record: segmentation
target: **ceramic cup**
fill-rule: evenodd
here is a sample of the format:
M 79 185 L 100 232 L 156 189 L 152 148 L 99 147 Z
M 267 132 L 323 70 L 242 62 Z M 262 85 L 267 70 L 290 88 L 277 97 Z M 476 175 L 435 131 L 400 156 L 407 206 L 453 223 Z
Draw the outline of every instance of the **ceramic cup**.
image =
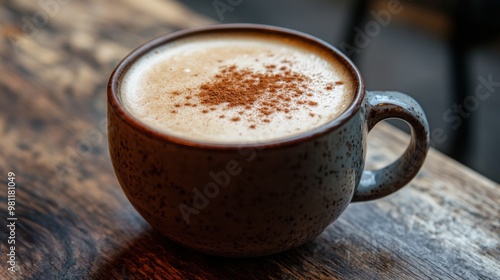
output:
M 404 186 L 415 176 L 423 163 L 429 146 L 429 129 L 423 110 L 413 98 L 398 92 L 366 92 L 361 75 L 352 62 L 335 48 L 316 38 L 291 30 L 268 26 L 244 24 L 224 24 L 204 27 L 172 33 L 149 42 L 135 50 L 121 61 L 110 77 L 108 88 L 108 119 L 110 155 L 117 178 L 129 201 L 151 226 L 172 240 L 183 245 L 209 254 L 238 257 L 262 256 L 283 251 L 300 245 L 315 237 L 336 220 L 351 202 L 377 199 L 392 193 Z M 132 116 L 122 105 L 119 88 L 125 72 L 137 59 L 155 47 L 195 34 L 215 32 L 261 32 L 269 35 L 291 37 L 322 48 L 342 62 L 349 70 L 356 84 L 355 99 L 343 114 L 319 127 L 289 138 L 254 144 L 214 144 L 183 139 L 157 131 Z M 411 140 L 405 153 L 392 164 L 379 170 L 364 170 L 367 134 L 378 122 L 388 118 L 405 120 L 411 127 Z

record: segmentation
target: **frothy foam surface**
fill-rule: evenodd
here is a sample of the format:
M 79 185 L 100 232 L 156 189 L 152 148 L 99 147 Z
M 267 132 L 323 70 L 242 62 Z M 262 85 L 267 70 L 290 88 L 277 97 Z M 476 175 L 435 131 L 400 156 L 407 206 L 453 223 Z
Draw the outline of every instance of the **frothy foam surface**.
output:
M 212 34 L 208 35 L 198 35 L 176 41 L 154 49 L 135 62 L 125 74 L 120 88 L 122 101 L 129 112 L 146 124 L 165 133 L 187 139 L 215 143 L 253 143 L 284 138 L 313 129 L 339 116 L 352 102 L 355 90 L 353 79 L 345 66 L 318 47 L 307 45 L 299 41 L 275 36 L 240 34 Z

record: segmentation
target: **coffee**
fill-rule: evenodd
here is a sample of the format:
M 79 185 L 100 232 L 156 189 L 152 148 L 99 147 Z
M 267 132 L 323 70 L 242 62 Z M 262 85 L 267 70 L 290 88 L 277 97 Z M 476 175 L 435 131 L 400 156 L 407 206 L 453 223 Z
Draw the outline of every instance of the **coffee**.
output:
M 379 198 L 397 191 L 416 175 L 424 161 L 429 141 L 429 128 L 421 107 L 409 96 L 396 92 L 365 92 L 361 76 L 352 63 L 331 46 L 304 34 L 276 27 L 247 24 L 224 24 L 197 28 L 167 35 L 145 44 L 124 58 L 112 73 L 108 85 L 108 133 L 110 156 L 116 175 L 125 194 L 134 207 L 152 227 L 177 243 L 206 253 L 225 256 L 252 257 L 277 253 L 303 244 L 319 234 L 345 210 L 351 201 L 363 201 Z M 368 133 L 378 122 L 390 118 L 400 118 L 413 128 L 409 148 L 392 164 L 379 170 L 364 170 Z
M 339 116 L 352 102 L 356 90 L 352 75 L 343 64 L 325 50 L 305 42 L 284 37 L 246 33 L 216 33 L 209 35 L 192 35 L 154 49 L 140 58 L 127 70 L 120 87 L 122 101 L 130 113 L 149 126 L 164 133 L 191 140 L 215 143 L 252 143 L 280 139 L 301 133 L 320 126 Z

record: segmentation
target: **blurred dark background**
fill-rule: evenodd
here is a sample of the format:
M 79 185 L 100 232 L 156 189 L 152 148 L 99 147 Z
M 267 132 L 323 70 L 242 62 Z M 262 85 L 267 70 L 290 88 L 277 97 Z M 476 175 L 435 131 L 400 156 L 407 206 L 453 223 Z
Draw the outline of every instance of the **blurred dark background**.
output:
M 368 90 L 393 90 L 407 93 L 420 102 L 427 114 L 431 128 L 431 145 L 499 183 L 500 180 L 500 0 L 443 0 L 439 1 L 421 0 L 365 0 L 351 1 L 345 0 L 275 1 L 253 0 L 180 0 L 187 6 L 220 22 L 227 23 L 245 22 L 268 24 L 290 28 L 308 33 L 324 40 L 348 54 L 362 72 Z M 404 130 L 409 131 L 405 123 L 395 121 L 391 123 Z

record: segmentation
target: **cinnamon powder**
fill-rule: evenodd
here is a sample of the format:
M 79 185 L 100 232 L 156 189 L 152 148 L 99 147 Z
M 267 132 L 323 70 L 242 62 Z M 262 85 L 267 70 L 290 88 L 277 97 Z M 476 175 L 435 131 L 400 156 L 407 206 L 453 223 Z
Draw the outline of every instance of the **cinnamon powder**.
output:
M 215 106 L 224 105 L 228 108 L 241 107 L 242 111 L 237 112 L 241 115 L 245 111 L 257 111 L 259 119 L 265 122 L 269 122 L 268 116 L 276 112 L 284 110 L 288 113 L 299 105 L 306 104 L 310 106 L 318 105 L 316 102 L 304 100 L 308 97 L 303 94 L 309 90 L 308 83 L 312 80 L 303 74 L 291 71 L 288 67 L 272 65 L 264 65 L 265 72 L 256 72 L 246 68 L 239 68 L 235 65 L 222 67 L 213 80 L 200 86 L 199 91 L 197 95 L 200 99 L 200 103 L 207 106 Z M 230 119 L 237 122 L 240 118 Z
M 211 110 L 215 110 L 215 107 L 233 109 L 237 107 L 237 115 L 230 117 L 230 121 L 239 121 L 245 117 L 252 117 L 252 122 L 255 118 L 261 122 L 270 122 L 269 116 L 277 112 L 284 111 L 287 119 L 291 119 L 294 111 L 300 106 L 308 106 L 313 107 L 318 105 L 318 103 L 310 99 L 313 95 L 308 85 L 311 81 L 311 78 L 303 74 L 291 70 L 293 63 L 288 60 L 283 60 L 281 65 L 269 64 L 271 65 L 264 65 L 264 72 L 259 72 L 246 68 L 240 68 L 235 65 L 225 66 L 220 67 L 219 71 L 210 81 L 199 86 L 196 96 L 201 104 L 211 109 L 202 109 L 201 113 L 207 113 Z M 333 85 L 330 82 L 325 88 L 332 89 Z M 255 124 L 251 124 L 249 128 L 255 128 Z M 179 95 L 179 92 L 171 92 L 175 95 Z M 184 103 L 186 107 L 193 103 Z M 315 114 L 312 113 L 309 115 L 314 118 Z M 185 99 L 191 99 L 191 95 Z M 221 119 L 226 115 L 220 115 Z M 178 107 L 179 103 L 174 106 Z

